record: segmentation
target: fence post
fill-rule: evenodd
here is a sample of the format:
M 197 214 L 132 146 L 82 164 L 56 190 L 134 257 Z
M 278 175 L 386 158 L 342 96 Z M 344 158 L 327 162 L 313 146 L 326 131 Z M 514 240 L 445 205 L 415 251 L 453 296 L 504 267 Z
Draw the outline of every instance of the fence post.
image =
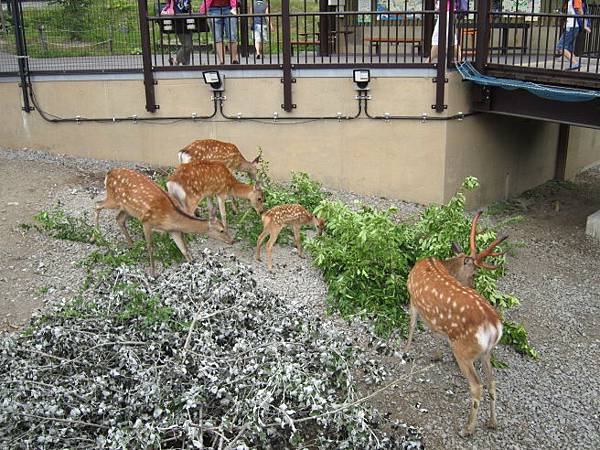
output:
M 432 35 L 433 30 L 434 26 L 434 20 L 435 18 L 433 13 L 425 14 L 423 22 L 424 23 L 423 28 L 423 44 L 424 48 L 423 52 L 423 56 L 429 58 L 431 49 Z M 431 11 L 435 9 L 435 0 L 425 0 L 424 6 L 426 10 Z
M 290 112 L 295 106 L 292 102 L 292 81 L 291 46 L 290 8 L 290 4 L 289 0 L 282 0 L 282 27 L 283 53 L 282 57 L 283 85 L 284 102 L 281 107 L 287 112 Z
M 16 42 L 16 49 L 20 82 L 19 84 L 22 90 L 23 102 L 22 110 L 28 113 L 34 109 L 30 106 L 28 91 L 28 79 L 29 71 L 28 58 L 24 33 L 23 19 L 21 6 L 21 2 L 18 0 L 12 0 L 12 16 Z
M 149 33 L 148 16 L 148 12 L 146 0 L 138 0 L 139 20 L 143 67 L 145 91 L 146 103 L 146 110 L 150 112 L 155 112 L 158 107 L 156 104 L 154 87 L 155 83 L 153 76 L 151 56 L 150 38 Z
M 435 81 L 436 83 L 436 104 L 431 106 L 439 113 L 443 112 L 448 107 L 444 103 L 446 76 L 447 55 L 446 51 L 447 35 L 447 14 L 448 10 L 446 1 L 442 0 L 439 3 L 438 25 L 439 23 L 438 34 L 438 51 L 437 72 Z
M 483 73 L 488 59 L 490 35 L 490 16 L 489 18 L 490 9 L 488 0 L 477 0 L 477 40 L 476 44 L 475 67 L 481 73 Z
M 251 50 L 254 51 L 254 48 L 250 45 L 248 36 L 249 34 L 249 21 L 253 22 L 252 18 L 244 17 L 239 21 L 240 39 L 240 46 L 239 50 L 240 56 L 245 58 L 249 55 Z M 239 9 L 239 14 L 245 15 L 250 13 L 248 7 L 247 0 L 242 0 L 238 2 Z
M 329 56 L 330 52 L 329 40 L 330 38 L 329 16 L 325 15 L 319 15 L 319 35 L 320 39 L 319 50 L 320 56 Z M 321 12 L 328 11 L 328 0 L 319 0 L 319 11 Z M 332 19 L 335 20 L 335 15 Z

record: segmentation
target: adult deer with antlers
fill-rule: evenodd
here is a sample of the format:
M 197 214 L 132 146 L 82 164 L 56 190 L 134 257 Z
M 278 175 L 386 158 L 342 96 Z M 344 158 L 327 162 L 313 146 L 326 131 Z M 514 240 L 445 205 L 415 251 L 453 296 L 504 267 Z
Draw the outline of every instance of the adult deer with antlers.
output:
M 166 232 L 170 235 L 188 262 L 191 258 L 182 233 L 193 233 L 206 234 L 210 237 L 230 244 L 234 241 L 220 222 L 215 219 L 209 221 L 200 219 L 188 214 L 180 209 L 169 195 L 145 175 L 130 169 L 114 169 L 109 171 L 105 179 L 106 192 L 106 199 L 95 204 L 95 218 L 96 226 L 99 230 L 99 218 L 101 209 L 119 209 L 116 220 L 129 245 L 134 244 L 126 226 L 126 222 L 129 217 L 135 217 L 141 221 L 148 250 L 152 275 L 155 271 L 153 256 L 152 231 L 156 230 Z
M 185 163 L 193 161 L 207 161 L 222 162 L 230 171 L 239 171 L 248 173 L 251 179 L 256 181 L 257 177 L 257 168 L 260 161 L 260 156 L 258 156 L 252 161 L 247 161 L 236 146 L 234 144 L 212 139 L 206 139 L 202 140 L 197 140 L 188 145 L 178 153 L 180 163 Z
M 315 227 L 318 235 L 322 234 L 325 224 L 324 220 L 316 217 L 299 204 L 283 204 L 272 208 L 261 216 L 263 226 L 263 230 L 257 240 L 255 259 L 261 261 L 261 249 L 262 243 L 267 236 L 270 236 L 266 246 L 267 260 L 267 264 L 268 270 L 272 270 L 272 249 L 281 230 L 288 224 L 292 227 L 294 234 L 294 241 L 300 257 L 303 257 L 300 236 L 300 229 L 302 225 L 308 224 L 312 223 Z
M 179 201 L 183 209 L 189 214 L 193 214 L 200 200 L 206 197 L 209 204 L 209 210 L 213 211 L 209 196 L 213 195 L 217 196 L 223 226 L 227 229 L 225 201 L 228 195 L 235 197 L 248 199 L 255 210 L 260 214 L 263 209 L 264 195 L 259 182 L 253 185 L 239 182 L 224 164 L 218 162 L 198 161 L 194 161 L 179 165 L 167 180 L 167 189 L 170 194 Z
M 452 350 L 461 371 L 469 383 L 472 400 L 471 407 L 467 422 L 462 435 L 471 435 L 475 428 L 478 410 L 482 395 L 482 383 L 472 363 L 481 358 L 490 398 L 490 417 L 487 425 L 493 429 L 497 424 L 495 408 L 496 398 L 495 380 L 492 372 L 491 357 L 492 351 L 502 337 L 502 324 L 499 315 L 489 302 L 474 289 L 474 275 L 478 267 L 493 269 L 497 267 L 484 263 L 484 258 L 491 256 L 500 256 L 493 249 L 508 237 L 504 236 L 497 239 L 484 251 L 477 253 L 475 242 L 476 228 L 481 212 L 478 212 L 472 220 L 470 235 L 470 255 L 465 255 L 457 244 L 453 244 L 453 249 L 458 255 L 450 259 L 440 260 L 434 257 L 425 258 L 417 262 L 409 274 L 407 285 L 410 296 L 410 325 L 406 352 L 410 347 L 416 323 L 419 316 L 426 322 L 429 328 L 448 337 Z

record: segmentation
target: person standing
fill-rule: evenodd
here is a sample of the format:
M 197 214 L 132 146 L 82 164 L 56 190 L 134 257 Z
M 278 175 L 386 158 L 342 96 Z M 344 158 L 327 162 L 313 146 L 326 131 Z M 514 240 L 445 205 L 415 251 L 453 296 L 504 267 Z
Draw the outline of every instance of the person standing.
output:
M 254 16 L 253 19 L 253 27 L 252 25 L 256 54 L 256 58 L 260 59 L 263 52 L 263 43 L 267 41 L 269 36 L 268 32 L 269 28 L 272 33 L 274 30 L 272 23 L 269 17 Z M 270 12 L 268 3 L 264 0 L 254 0 L 252 6 L 252 14 L 258 15 L 269 14 Z
M 222 16 L 210 20 L 217 57 L 219 64 L 224 64 L 225 58 L 225 49 L 223 41 L 225 39 L 228 41 L 231 55 L 231 64 L 239 64 L 237 48 L 237 14 L 237 4 L 236 0 L 204 0 L 200 7 L 199 13 L 204 14 L 208 13 L 209 16 Z
M 175 19 L 175 29 L 177 37 L 181 44 L 181 46 L 178 50 L 174 59 L 169 61 L 174 65 L 189 65 L 193 42 L 192 38 L 192 34 L 186 27 L 186 23 L 185 19 Z M 169 0 L 160 13 L 162 15 L 173 15 L 190 14 L 191 0 Z
M 558 42 L 556 48 L 557 52 L 562 52 L 562 56 L 567 60 L 569 64 L 566 70 L 576 70 L 580 69 L 580 62 L 578 61 L 574 52 L 574 48 L 577 36 L 581 28 L 584 28 L 587 33 L 591 32 L 591 29 L 585 21 L 581 18 L 575 16 L 581 16 L 584 14 L 582 0 L 565 0 L 563 6 L 566 10 L 569 17 L 566 19 L 565 30 Z

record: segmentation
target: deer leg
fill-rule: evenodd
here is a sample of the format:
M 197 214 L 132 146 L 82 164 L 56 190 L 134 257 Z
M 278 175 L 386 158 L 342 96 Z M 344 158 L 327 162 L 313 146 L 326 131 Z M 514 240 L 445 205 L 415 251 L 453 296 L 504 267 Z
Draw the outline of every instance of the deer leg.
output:
M 462 353 L 458 345 L 452 344 L 453 351 L 457 362 L 461 371 L 469 383 L 470 391 L 472 399 L 471 407 L 467 422 L 462 432 L 460 433 L 462 437 L 472 435 L 474 431 L 476 423 L 478 411 L 482 395 L 482 386 L 481 381 L 473 365 L 473 360 Z
M 194 201 L 191 197 L 191 196 L 186 199 L 187 203 L 186 208 L 187 213 L 193 216 L 195 216 L 196 210 L 198 207 L 198 201 Z
M 237 200 L 236 198 L 232 196 L 232 197 L 230 198 L 231 206 L 233 213 L 237 215 L 239 211 L 238 209 Z
M 255 256 L 256 261 L 261 261 L 261 249 L 262 243 L 264 240 L 269 234 L 268 230 L 265 228 L 258 237 L 257 242 Z
M 169 234 L 187 261 L 191 263 L 192 259 L 190 255 L 182 232 L 173 231 L 168 233 Z
M 153 252 L 152 233 L 152 229 L 151 225 L 147 223 L 143 223 L 143 230 L 146 242 L 148 252 L 149 256 L 151 271 L 151 275 L 155 277 L 155 267 L 153 257 Z
M 489 428 L 496 428 L 497 424 L 496 413 L 496 382 L 493 376 L 491 360 L 491 351 L 484 354 L 482 359 L 483 367 L 485 375 L 487 387 L 489 392 L 490 400 L 490 416 L 489 420 L 486 425 Z
M 412 301 L 411 300 L 409 309 L 410 317 L 409 332 L 407 342 L 405 348 L 405 352 L 408 352 L 410 348 L 412 341 L 417 321 L 418 315 L 416 308 L 412 305 Z
M 281 226 L 271 230 L 269 241 L 268 241 L 266 246 L 267 258 L 267 266 L 269 271 L 273 270 L 272 269 L 272 249 L 274 245 L 281 230 Z
M 119 227 L 125 236 L 127 243 L 130 247 L 133 245 L 133 241 L 130 235 L 126 226 L 126 223 L 129 217 L 130 217 L 125 211 L 121 210 L 117 215 L 116 220 Z
M 301 244 L 300 233 L 300 225 L 293 225 L 292 228 L 293 229 L 295 245 L 297 249 L 298 253 L 298 254 L 301 258 L 305 257 L 303 255 Z
M 226 195 L 218 195 L 217 197 L 221 218 L 221 219 L 224 229 L 227 230 L 226 214 L 225 203 Z
M 208 216 L 210 221 L 212 218 L 213 210 L 213 206 L 212 201 L 210 196 L 209 196 L 206 198 L 207 202 Z
M 114 209 L 118 207 L 114 202 L 107 197 L 105 200 L 96 202 L 95 207 L 95 225 L 98 230 L 100 230 L 99 225 L 100 211 L 103 209 Z

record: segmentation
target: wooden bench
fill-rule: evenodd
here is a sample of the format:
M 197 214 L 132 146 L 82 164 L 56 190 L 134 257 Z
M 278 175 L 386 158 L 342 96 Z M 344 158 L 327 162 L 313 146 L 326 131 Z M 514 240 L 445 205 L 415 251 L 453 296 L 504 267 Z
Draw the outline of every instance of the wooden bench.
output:
M 411 44 L 412 50 L 412 55 L 414 56 L 415 49 L 417 50 L 417 54 L 420 55 L 422 54 L 423 42 L 421 38 L 399 37 L 369 37 L 364 39 L 369 43 L 369 54 L 373 54 L 372 53 L 373 46 L 375 49 L 376 55 L 381 56 L 381 44 L 385 43 L 397 45 L 404 43 Z

